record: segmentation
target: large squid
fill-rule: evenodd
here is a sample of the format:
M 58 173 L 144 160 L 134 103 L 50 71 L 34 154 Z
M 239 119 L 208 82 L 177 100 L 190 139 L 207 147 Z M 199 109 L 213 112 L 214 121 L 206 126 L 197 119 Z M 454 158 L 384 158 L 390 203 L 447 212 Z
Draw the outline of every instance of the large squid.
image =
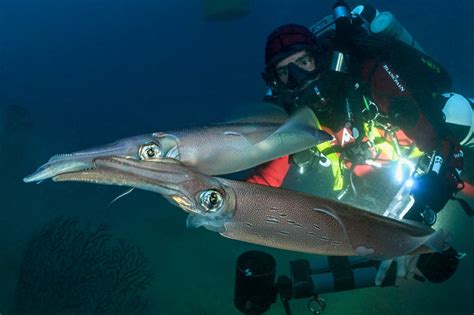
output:
M 166 157 L 178 160 L 184 165 L 207 175 L 221 175 L 241 171 L 285 155 L 291 154 L 308 149 L 332 138 L 326 133 L 318 129 L 318 121 L 313 112 L 307 108 L 303 108 L 290 117 L 273 111 L 271 115 L 263 115 L 251 117 L 231 122 L 167 132 L 158 132 L 122 139 L 107 145 L 73 153 L 56 155 L 32 174 L 24 178 L 24 182 L 39 182 L 65 172 L 77 171 L 92 168 L 94 159 L 114 156 L 132 159 L 153 161 L 160 158 Z
M 174 159 L 164 158 L 151 162 L 115 157 L 93 160 L 94 169 L 65 173 L 53 177 L 53 181 L 74 181 L 134 187 L 162 194 L 174 204 L 189 213 L 187 224 L 192 227 L 203 227 L 229 238 L 281 249 L 326 255 L 363 256 L 376 259 L 384 259 L 433 251 L 441 251 L 447 248 L 447 237 L 442 230 L 435 231 L 428 227 L 414 222 L 400 221 L 375 214 L 340 203 L 293 191 L 209 176 L 190 169 Z

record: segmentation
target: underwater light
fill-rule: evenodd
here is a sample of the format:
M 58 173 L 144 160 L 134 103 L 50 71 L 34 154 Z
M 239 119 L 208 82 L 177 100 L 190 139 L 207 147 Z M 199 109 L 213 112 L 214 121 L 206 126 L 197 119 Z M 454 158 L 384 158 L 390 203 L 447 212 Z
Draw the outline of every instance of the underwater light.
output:
M 398 184 L 404 183 L 403 182 L 403 181 L 410 177 L 414 172 L 415 170 L 415 164 L 411 161 L 405 158 L 400 158 L 397 162 L 396 168 L 395 171 L 395 179 Z M 408 169 L 408 175 L 404 170 L 404 169 Z M 413 184 L 413 181 L 412 179 L 410 186 L 410 188 Z M 408 185 L 408 182 L 404 184 Z

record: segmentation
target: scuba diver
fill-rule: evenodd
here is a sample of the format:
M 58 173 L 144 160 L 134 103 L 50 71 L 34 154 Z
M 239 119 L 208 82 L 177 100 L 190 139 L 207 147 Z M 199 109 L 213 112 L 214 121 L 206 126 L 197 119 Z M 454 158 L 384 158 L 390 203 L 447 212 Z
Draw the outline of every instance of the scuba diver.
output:
M 465 187 L 460 177 L 464 162 L 461 144 L 467 144 L 472 138 L 472 100 L 455 93 L 447 93 L 451 88 L 451 80 L 444 68 L 429 57 L 410 35 L 389 12 L 380 13 L 372 6 L 358 6 L 351 12 L 343 1 L 336 1 L 334 13 L 310 28 L 295 24 L 288 24 L 278 27 L 268 36 L 265 47 L 265 68 L 262 76 L 269 89 L 263 101 L 279 106 L 290 113 L 304 106 L 311 108 L 318 118 L 322 129 L 333 135 L 333 139 L 307 151 L 280 158 L 257 167 L 246 181 L 280 188 L 292 164 L 302 173 L 309 167 L 324 167 L 332 179 L 332 191 L 329 197 L 352 203 L 357 197 L 363 201 L 376 189 L 386 189 L 387 170 L 395 170 L 398 193 L 388 199 L 384 215 L 399 219 L 409 219 L 431 226 L 436 222 L 437 214 L 456 193 Z M 431 282 L 440 282 L 449 278 L 456 270 L 461 254 L 450 248 L 446 252 L 398 258 L 397 278 L 414 278 L 416 268 L 420 269 L 421 261 L 431 263 L 424 270 L 431 278 Z M 381 286 L 389 269 L 393 267 L 391 260 L 376 264 L 377 273 L 370 280 Z M 356 269 L 342 257 L 329 258 L 344 261 L 342 271 L 352 273 Z M 378 172 L 383 175 L 367 187 L 366 178 L 372 179 Z M 377 196 L 376 201 L 380 203 L 381 199 Z
M 303 106 L 311 108 L 319 119 L 322 129 L 333 135 L 333 140 L 319 145 L 311 150 L 275 160 L 259 167 L 247 181 L 277 187 L 281 186 L 290 168 L 290 160 L 303 171 L 306 166 L 323 165 L 331 169 L 333 180 L 333 190 L 338 200 L 342 200 L 350 189 L 356 188 L 354 182 L 370 175 L 375 170 L 395 165 L 397 178 L 413 175 L 408 188 L 412 200 L 402 209 L 398 209 L 398 218 L 410 219 L 431 225 L 435 223 L 437 214 L 454 194 L 464 187 L 460 176 L 463 166 L 463 154 L 460 141 L 448 125 L 443 108 L 454 97 L 469 101 L 458 94 L 445 94 L 449 90 L 451 81 L 445 70 L 422 51 L 412 38 L 413 47 L 398 40 L 373 35 L 374 24 L 383 13 L 379 13 L 373 8 L 365 6 L 360 14 L 353 13 L 341 18 L 336 16 L 333 29 L 326 27 L 325 31 L 318 30 L 318 23 L 310 29 L 300 25 L 292 24 L 280 26 L 268 36 L 265 48 L 265 68 L 263 77 L 270 90 L 263 100 L 284 108 L 289 113 Z

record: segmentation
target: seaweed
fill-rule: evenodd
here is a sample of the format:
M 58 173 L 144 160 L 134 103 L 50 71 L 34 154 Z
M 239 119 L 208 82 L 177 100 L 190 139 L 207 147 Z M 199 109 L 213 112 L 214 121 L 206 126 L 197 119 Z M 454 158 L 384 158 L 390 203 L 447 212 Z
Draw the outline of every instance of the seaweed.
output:
M 146 292 L 151 283 L 152 275 L 147 259 L 139 248 L 124 240 L 112 237 L 105 225 L 101 225 L 95 228 L 88 224 L 84 227 L 80 225 L 78 219 L 67 219 L 59 218 L 48 224 L 28 242 L 22 261 L 14 299 L 13 314 L 52 314 L 143 314 L 148 304 Z

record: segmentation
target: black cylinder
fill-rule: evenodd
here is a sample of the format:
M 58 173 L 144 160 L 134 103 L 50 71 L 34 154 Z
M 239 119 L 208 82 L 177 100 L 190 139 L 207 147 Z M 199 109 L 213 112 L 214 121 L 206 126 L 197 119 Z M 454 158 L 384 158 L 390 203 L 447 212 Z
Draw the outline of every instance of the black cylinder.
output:
M 434 283 L 438 283 L 443 282 L 450 278 L 456 271 L 458 267 L 459 263 L 458 255 L 457 251 L 450 247 L 449 249 L 443 252 L 439 253 L 438 252 L 420 255 L 417 267 L 423 275 L 427 280 Z
M 350 9 L 349 8 L 347 4 L 343 1 L 336 1 L 336 2 L 333 7 L 334 13 L 334 17 L 336 21 L 340 19 L 350 19 L 351 17 Z
M 274 284 L 275 279 L 276 265 L 275 259 L 270 255 L 264 252 L 258 251 L 247 251 L 238 257 L 236 268 L 236 275 L 234 297 L 234 304 L 242 313 L 252 315 L 261 314 L 268 310 L 275 301 L 276 295 Z
M 371 260 L 360 257 L 351 257 L 335 256 L 323 257 L 319 256 L 309 260 L 299 260 L 290 262 L 293 281 L 293 297 L 296 299 L 305 298 L 324 293 L 352 290 L 360 288 L 375 286 L 375 281 L 378 269 L 380 265 L 380 261 Z M 391 286 L 395 285 L 397 267 L 395 262 L 390 267 L 381 286 Z
M 370 24 L 376 16 L 377 14 L 377 9 L 373 6 L 368 4 L 364 4 L 363 7 L 363 9 L 360 14 L 361 17 Z
M 350 32 L 352 21 L 350 10 L 347 4 L 343 1 L 337 1 L 333 7 L 334 14 L 334 18 L 336 25 L 336 35 L 338 39 L 342 40 L 348 38 Z

